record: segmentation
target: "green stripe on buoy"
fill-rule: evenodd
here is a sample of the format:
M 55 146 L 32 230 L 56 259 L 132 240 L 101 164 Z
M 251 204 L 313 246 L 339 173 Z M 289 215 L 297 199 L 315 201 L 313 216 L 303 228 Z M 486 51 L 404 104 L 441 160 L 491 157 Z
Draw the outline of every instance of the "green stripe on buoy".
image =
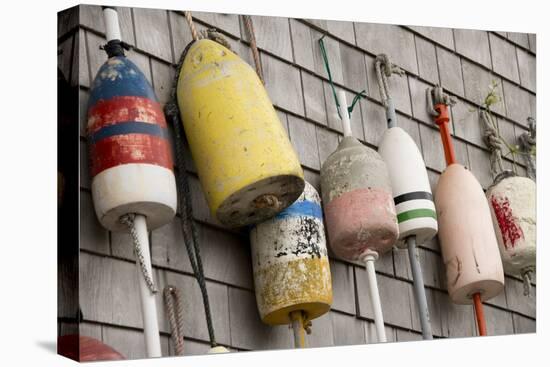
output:
M 414 209 L 409 211 L 408 211 L 398 214 L 397 217 L 398 223 L 400 223 L 411 219 L 423 217 L 430 217 L 436 219 L 437 219 L 435 210 L 429 209 Z

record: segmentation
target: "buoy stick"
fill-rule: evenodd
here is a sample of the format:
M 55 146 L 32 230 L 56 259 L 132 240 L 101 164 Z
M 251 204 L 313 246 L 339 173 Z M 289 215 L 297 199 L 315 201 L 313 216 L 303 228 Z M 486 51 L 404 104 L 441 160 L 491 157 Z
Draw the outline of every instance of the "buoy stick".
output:
M 414 294 L 417 306 L 422 331 L 423 339 L 428 340 L 433 339 L 432 331 L 430 322 L 429 311 L 427 303 L 423 277 L 416 245 L 416 236 L 409 236 L 406 240 L 409 254 L 409 258 L 413 280 Z
M 487 336 L 486 323 L 484 315 L 483 305 L 482 305 L 480 293 L 476 293 L 471 297 L 473 298 L 474 306 L 476 317 L 477 324 L 480 336 Z
M 106 38 L 108 42 L 112 40 L 121 40 L 121 37 L 118 17 L 116 9 L 109 7 L 104 7 L 103 10 L 105 24 L 106 32 Z
M 366 264 L 367 276 L 369 287 L 371 302 L 373 308 L 375 324 L 378 340 L 380 342 L 387 342 L 386 336 L 381 305 L 376 275 L 374 262 L 378 259 L 378 254 L 370 250 L 363 258 Z
M 338 99 L 339 109 L 342 121 L 344 138 L 345 137 L 352 136 L 352 134 L 350 118 L 347 106 L 345 91 L 341 90 L 339 91 L 338 92 Z
M 292 311 L 290 315 L 292 322 L 292 326 L 294 334 L 294 338 L 295 348 L 305 348 L 305 335 L 304 322 L 303 318 L 302 311 Z
M 161 357 L 161 347 L 158 323 L 157 308 L 156 306 L 155 295 L 149 288 L 143 275 L 139 262 L 136 262 L 136 266 L 140 292 L 144 332 L 145 339 L 146 353 L 148 357 Z M 145 266 L 150 274 L 152 274 L 152 270 L 147 227 L 146 216 L 136 214 L 134 220 L 134 224 L 140 244 Z
M 397 121 L 396 112 L 393 100 L 390 96 L 386 101 L 387 106 L 386 107 L 387 126 L 390 128 L 397 126 Z

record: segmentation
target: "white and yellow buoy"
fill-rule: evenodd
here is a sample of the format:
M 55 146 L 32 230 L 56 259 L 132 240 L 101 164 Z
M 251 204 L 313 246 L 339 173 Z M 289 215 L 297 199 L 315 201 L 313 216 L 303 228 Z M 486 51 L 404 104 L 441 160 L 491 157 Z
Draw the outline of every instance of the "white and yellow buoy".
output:
M 290 206 L 272 218 L 253 227 L 250 233 L 255 290 L 258 309 L 262 321 L 270 325 L 298 324 L 302 342 L 297 342 L 297 346 L 303 346 L 303 327 L 307 322 L 320 316 L 329 311 L 333 299 L 330 270 L 319 193 L 306 181 L 304 193 Z
M 262 83 L 252 67 L 227 48 L 209 39 L 200 39 L 192 43 L 188 48 L 182 64 L 177 85 L 177 99 L 186 135 L 202 187 L 212 214 L 225 226 L 236 227 L 258 223 L 271 217 L 290 205 L 300 196 L 304 187 L 303 172 L 295 152 Z

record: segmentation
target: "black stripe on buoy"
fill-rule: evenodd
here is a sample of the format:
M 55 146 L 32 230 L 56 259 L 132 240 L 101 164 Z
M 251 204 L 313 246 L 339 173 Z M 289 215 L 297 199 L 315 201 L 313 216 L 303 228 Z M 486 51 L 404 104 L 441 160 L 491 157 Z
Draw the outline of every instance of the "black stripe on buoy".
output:
M 403 202 L 414 200 L 423 199 L 433 201 L 433 197 L 431 193 L 430 192 L 422 191 L 417 191 L 415 192 L 411 192 L 400 195 L 395 197 L 394 200 L 395 205 L 397 205 Z

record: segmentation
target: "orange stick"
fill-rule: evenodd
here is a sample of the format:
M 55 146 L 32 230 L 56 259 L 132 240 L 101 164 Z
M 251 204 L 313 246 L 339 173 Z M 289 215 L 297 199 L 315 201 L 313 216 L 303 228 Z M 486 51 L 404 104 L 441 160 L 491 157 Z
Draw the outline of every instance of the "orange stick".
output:
M 439 116 L 435 118 L 435 122 L 439 127 L 445 155 L 447 165 L 451 164 L 456 163 L 456 158 L 449 128 L 449 114 L 447 105 L 443 104 L 436 104 L 434 107 L 435 110 L 439 112 Z
M 486 328 L 486 324 L 484 316 L 483 306 L 481 300 L 480 293 L 474 293 L 473 296 L 474 305 L 479 333 L 480 336 L 486 336 L 487 334 Z

